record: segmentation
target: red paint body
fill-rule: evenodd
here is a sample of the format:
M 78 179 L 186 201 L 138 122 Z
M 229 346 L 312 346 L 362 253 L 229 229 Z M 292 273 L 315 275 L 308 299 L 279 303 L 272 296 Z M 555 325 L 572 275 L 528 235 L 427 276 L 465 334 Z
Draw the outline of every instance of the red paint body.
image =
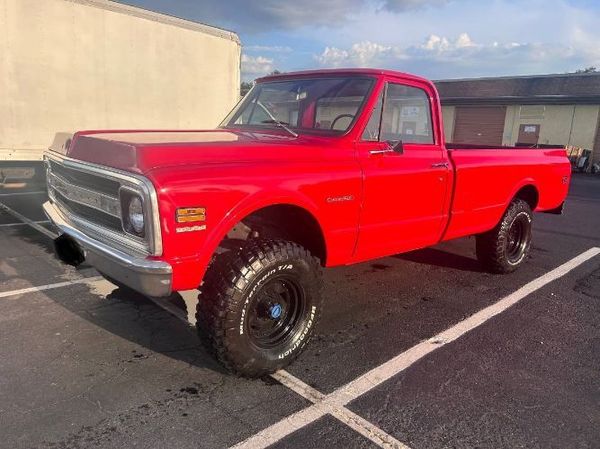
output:
M 555 209 L 563 203 L 567 194 L 570 168 L 564 149 L 446 149 L 439 100 L 434 84 L 424 79 L 397 72 L 364 69 L 311 72 L 279 75 L 277 79 L 318 76 L 322 74 L 360 74 L 376 79 L 368 101 L 353 127 L 341 137 L 302 134 L 296 138 L 279 129 L 251 132 L 247 130 L 175 131 L 89 131 L 77 133 L 67 153 L 70 157 L 143 174 L 155 185 L 158 195 L 164 251 L 160 258 L 173 266 L 173 290 L 197 289 L 215 249 L 233 226 L 249 214 L 267 206 L 282 204 L 295 205 L 308 211 L 319 223 L 326 246 L 325 266 L 349 264 L 424 247 L 446 240 L 479 233 L 492 229 L 499 221 L 512 198 L 525 186 L 532 186 L 538 193 L 537 212 Z M 388 81 L 420 87 L 427 92 L 431 103 L 434 145 L 404 144 L 404 154 L 391 153 L 372 155 L 368 151 L 385 146 L 376 142 L 361 142 L 360 137 L 381 90 Z M 175 211 L 177 207 L 206 207 L 206 231 L 176 234 Z M 353 198 L 345 201 L 327 201 L 337 197 Z M 447 167 L 432 168 L 432 164 L 447 163 Z

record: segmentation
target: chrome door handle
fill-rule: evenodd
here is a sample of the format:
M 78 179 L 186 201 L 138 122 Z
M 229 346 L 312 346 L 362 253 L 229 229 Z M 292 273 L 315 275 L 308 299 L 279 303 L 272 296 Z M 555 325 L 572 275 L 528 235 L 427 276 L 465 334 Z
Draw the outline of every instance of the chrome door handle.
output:
M 446 162 L 442 162 L 444 163 L 437 163 L 431 164 L 431 168 L 448 168 L 449 166 L 450 165 Z
M 392 149 L 379 149 L 377 150 L 370 150 L 369 153 L 370 155 L 374 155 L 390 153 L 394 153 L 395 151 Z

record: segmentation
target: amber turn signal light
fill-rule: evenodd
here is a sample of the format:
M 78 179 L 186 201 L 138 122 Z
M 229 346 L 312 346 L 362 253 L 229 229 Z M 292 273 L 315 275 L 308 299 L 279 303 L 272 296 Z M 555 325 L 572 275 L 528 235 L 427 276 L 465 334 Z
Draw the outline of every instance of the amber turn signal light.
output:
M 179 223 L 184 223 L 204 221 L 206 220 L 206 212 L 205 208 L 178 208 L 176 212 L 176 221 Z

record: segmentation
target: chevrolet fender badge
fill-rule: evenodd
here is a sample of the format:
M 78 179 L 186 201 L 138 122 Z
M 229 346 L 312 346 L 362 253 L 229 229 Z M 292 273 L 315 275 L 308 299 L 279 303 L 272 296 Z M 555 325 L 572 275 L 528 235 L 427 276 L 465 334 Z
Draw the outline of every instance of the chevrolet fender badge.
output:
M 202 231 L 206 230 L 206 225 L 195 225 L 197 226 L 178 227 L 175 229 L 176 233 L 193 232 L 198 231 Z
M 328 202 L 326 203 L 333 203 L 349 201 L 355 200 L 353 195 L 344 195 L 346 196 L 332 197 L 328 197 L 326 201 Z

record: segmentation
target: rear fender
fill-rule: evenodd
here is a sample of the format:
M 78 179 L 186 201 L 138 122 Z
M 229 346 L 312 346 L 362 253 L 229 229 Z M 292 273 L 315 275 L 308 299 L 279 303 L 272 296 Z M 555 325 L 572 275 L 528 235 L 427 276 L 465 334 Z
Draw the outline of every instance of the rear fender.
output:
M 530 186 L 534 187 L 538 194 L 538 205 L 539 203 L 539 198 L 540 190 L 536 182 L 533 178 L 527 178 L 518 183 L 517 185 L 512 191 L 510 195 L 507 199 L 505 203 L 504 212 L 508 208 L 510 204 L 520 191 L 524 188 Z M 501 217 L 497 220 L 499 221 Z

